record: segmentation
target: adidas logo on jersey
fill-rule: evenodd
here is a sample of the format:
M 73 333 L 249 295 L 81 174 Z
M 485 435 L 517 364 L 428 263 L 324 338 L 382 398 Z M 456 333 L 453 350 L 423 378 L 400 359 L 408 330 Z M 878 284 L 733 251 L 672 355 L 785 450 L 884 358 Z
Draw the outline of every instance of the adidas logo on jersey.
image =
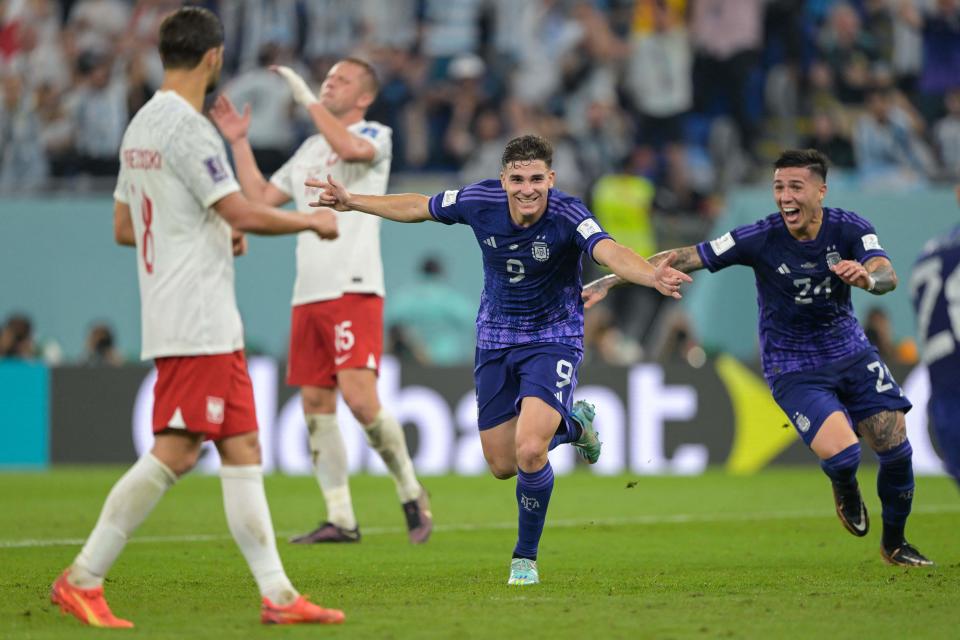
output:
M 563 401 L 563 393 L 564 392 L 560 391 L 554 394 L 558 401 L 562 403 Z
M 778 267 L 777 271 L 782 274 L 785 275 L 789 274 L 791 272 L 788 266 L 784 263 L 783 263 Z
M 492 235 L 482 242 L 482 243 L 493 248 L 497 248 L 497 244 L 495 239 Z

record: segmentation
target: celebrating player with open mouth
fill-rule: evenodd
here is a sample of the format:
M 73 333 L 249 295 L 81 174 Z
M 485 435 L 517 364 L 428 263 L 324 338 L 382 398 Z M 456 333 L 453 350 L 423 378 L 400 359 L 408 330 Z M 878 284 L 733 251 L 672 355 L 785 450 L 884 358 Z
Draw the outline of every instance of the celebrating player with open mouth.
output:
M 904 566 L 925 566 L 933 564 L 905 539 L 904 530 L 913 501 L 914 481 L 911 446 L 907 438 L 904 413 L 912 407 L 858 323 L 851 302 L 851 287 L 859 287 L 878 296 L 893 290 L 898 282 L 895 271 L 870 222 L 850 211 L 821 206 L 826 193 L 827 158 L 816 150 L 787 150 L 776 160 L 772 193 L 780 211 L 750 225 L 741 226 L 713 241 L 658 254 L 650 259 L 655 264 L 676 253 L 675 268 L 687 272 L 705 267 L 712 272 L 734 265 L 747 265 L 755 271 L 759 305 L 759 328 L 764 375 L 777 401 L 806 445 L 820 458 L 822 469 L 832 481 L 836 511 L 844 527 L 855 536 L 866 536 L 870 521 L 855 477 L 861 458 L 860 436 L 876 452 L 880 465 L 876 486 L 882 505 L 881 555 L 887 563 Z M 588 284 L 582 293 L 589 308 L 624 280 L 613 274 Z

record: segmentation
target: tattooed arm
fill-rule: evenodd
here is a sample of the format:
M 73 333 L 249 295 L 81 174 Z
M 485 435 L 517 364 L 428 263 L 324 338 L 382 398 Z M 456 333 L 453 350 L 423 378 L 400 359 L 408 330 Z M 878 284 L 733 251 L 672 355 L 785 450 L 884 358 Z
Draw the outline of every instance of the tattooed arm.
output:
M 682 248 L 660 252 L 648 259 L 649 263 L 655 267 L 668 258 L 672 254 L 676 254 L 670 266 L 679 271 L 687 273 L 703 268 L 704 266 L 695 246 L 688 246 Z M 614 274 L 610 274 L 593 281 L 584 286 L 582 296 L 586 308 L 590 308 L 604 298 L 611 288 L 629 283 L 628 281 Z
M 867 262 L 865 266 L 868 273 L 873 282 L 873 287 L 868 285 L 867 290 L 876 295 L 881 295 L 886 293 L 895 289 L 898 283 L 898 279 L 891 262 L 887 258 L 881 257 L 875 257 Z
M 842 260 L 831 268 L 842 281 L 849 285 L 861 288 L 875 295 L 882 295 L 896 288 L 898 279 L 891 263 L 886 257 L 876 256 L 863 265 L 854 260 Z

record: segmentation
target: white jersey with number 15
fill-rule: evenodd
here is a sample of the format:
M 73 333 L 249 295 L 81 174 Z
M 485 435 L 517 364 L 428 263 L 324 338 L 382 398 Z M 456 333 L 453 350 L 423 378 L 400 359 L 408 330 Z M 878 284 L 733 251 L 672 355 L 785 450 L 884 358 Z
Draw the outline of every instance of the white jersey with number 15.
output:
M 356 212 L 339 212 L 338 217 L 339 238 L 332 241 L 321 240 L 313 234 L 299 233 L 297 247 L 297 273 L 293 299 L 294 305 L 339 298 L 346 293 L 369 293 L 384 296 L 383 271 L 380 250 L 380 217 Z M 358 194 L 381 195 L 386 194 L 392 157 L 392 129 L 376 122 L 361 121 L 348 126 L 349 131 L 371 143 L 376 151 L 372 162 L 344 162 L 333 150 L 324 136 L 317 134 L 307 139 L 288 162 L 271 177 L 271 183 L 294 199 L 297 210 L 310 211 L 309 203 L 316 200 L 317 190 L 305 187 L 304 182 L 309 178 L 325 180 L 328 174 L 345 185 L 347 190 Z

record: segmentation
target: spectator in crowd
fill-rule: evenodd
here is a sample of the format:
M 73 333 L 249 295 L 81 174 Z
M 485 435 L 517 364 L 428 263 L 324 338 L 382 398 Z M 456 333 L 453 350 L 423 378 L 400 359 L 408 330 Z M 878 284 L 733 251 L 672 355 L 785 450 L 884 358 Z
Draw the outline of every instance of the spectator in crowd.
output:
M 695 53 L 693 73 L 694 98 L 697 110 L 702 113 L 731 113 L 734 119 L 744 150 L 751 151 L 757 135 L 756 115 L 751 112 L 752 99 L 749 90 L 751 77 L 756 70 L 763 38 L 763 0 L 691 0 L 691 39 Z M 720 102 L 725 102 L 726 106 L 717 107 Z
M 877 306 L 869 309 L 863 325 L 865 335 L 870 343 L 876 347 L 882 359 L 887 362 L 908 365 L 916 364 L 918 357 L 917 347 L 914 341 L 909 338 L 900 341 L 896 340 L 891 320 L 886 310 L 882 307 Z
M 624 335 L 615 322 L 613 313 L 608 306 L 598 304 L 589 314 L 585 314 L 584 327 L 584 363 L 600 363 L 616 366 L 626 366 L 632 364 L 641 359 L 643 351 L 637 342 Z
M 842 121 L 843 111 L 835 109 L 823 109 L 815 111 L 812 117 L 810 134 L 804 138 L 801 146 L 805 148 L 814 148 L 823 153 L 830 159 L 832 168 L 851 170 L 855 167 L 854 151 L 850 137 Z
M 82 363 L 89 366 L 106 366 L 117 367 L 123 364 L 123 357 L 115 346 L 114 334 L 112 329 L 107 323 L 97 323 L 91 327 L 86 337 L 85 352 Z
M 268 175 L 278 170 L 290 156 L 295 146 L 294 129 L 292 125 L 294 113 L 294 103 L 285 80 L 277 74 L 269 70 L 270 65 L 288 64 L 289 60 L 283 47 L 276 43 L 268 43 L 260 49 L 257 68 L 242 72 L 223 89 L 234 104 L 251 106 L 251 120 L 248 137 L 257 165 Z
M 943 176 L 954 181 L 960 180 L 960 87 L 947 92 L 945 99 L 946 115 L 934 124 L 933 136 L 943 171 Z
M 502 150 L 510 138 L 507 134 L 506 125 L 496 105 L 488 104 L 478 111 L 469 134 L 463 134 L 469 136 L 470 153 L 466 156 L 459 174 L 461 184 L 470 184 L 484 179 L 499 167 Z
M 93 51 L 107 52 L 124 34 L 130 22 L 131 12 L 130 3 L 122 0 L 79 0 L 71 5 L 67 22 L 67 28 L 73 40 L 73 45 L 78 52 Z
M 308 134 L 303 122 L 275 116 L 259 102 L 283 95 L 261 82 L 257 58 L 269 48 L 308 65 L 318 83 L 334 60 L 350 54 L 372 60 L 383 79 L 383 92 L 369 114 L 394 129 L 396 171 L 470 171 L 482 154 L 474 150 L 495 127 L 491 106 L 500 114 L 500 136 L 534 132 L 554 139 L 564 174 L 582 178 L 568 190 L 583 194 L 601 177 L 616 171 L 635 143 L 652 149 L 649 178 L 664 183 L 672 145 L 685 146 L 687 159 L 703 159 L 715 189 L 724 190 L 752 178 L 757 156 L 806 142 L 825 150 L 840 168 L 851 162 L 846 136 L 875 85 L 895 85 L 920 111 L 929 134 L 914 124 L 916 138 L 935 145 L 943 163 L 953 163 L 941 136 L 950 134 L 932 128 L 945 112 L 944 97 L 960 83 L 960 0 L 621 0 L 601 2 L 578 0 L 400 0 L 204 0 L 224 19 L 227 41 L 226 79 L 233 78 L 233 92 L 251 83 L 251 97 L 232 97 L 255 104 L 254 116 L 265 120 L 252 129 L 273 139 L 256 145 L 262 164 L 272 166 L 266 155 L 294 145 Z M 155 47 L 157 25 L 181 0 L 24 0 L 0 4 L 0 75 L 19 75 L 26 108 L 39 122 L 39 135 L 22 135 L 3 146 L 28 147 L 11 152 L 18 158 L 45 156 L 52 176 L 107 172 L 114 164 L 120 130 L 157 87 L 162 73 Z M 957 174 L 955 169 L 924 165 L 921 175 L 944 177 Z M 6 178 L 19 188 L 39 188 L 44 182 Z M 30 162 L 7 160 L 8 167 Z
M 118 151 L 125 127 L 128 121 L 127 83 L 122 71 L 114 66 L 114 61 L 108 54 L 94 50 L 87 50 L 77 59 L 76 66 L 79 82 L 63 99 L 72 122 L 74 145 L 77 157 L 77 172 L 97 176 L 113 176 L 119 169 Z
M 37 87 L 35 94 L 35 105 L 39 129 L 37 138 L 42 146 L 49 165 L 51 175 L 57 177 L 68 175 L 75 164 L 73 157 L 73 140 L 74 126 L 58 91 L 53 84 L 45 83 Z
M 462 54 L 451 61 L 447 71 L 449 79 L 435 98 L 434 112 L 438 114 L 432 119 L 446 129 L 440 141 L 443 147 L 441 153 L 455 165 L 461 165 L 474 147 L 470 128 L 483 104 L 491 102 L 484 81 L 487 67 L 480 57 L 474 54 Z
M 9 316 L 0 332 L 0 359 L 7 358 L 27 360 L 32 360 L 36 355 L 36 349 L 34 341 L 32 323 L 29 317 L 23 314 L 16 313 Z
M 639 119 L 639 143 L 659 148 L 683 142 L 683 116 L 693 107 L 692 55 L 689 35 L 680 15 L 664 0 L 647 0 L 637 3 L 637 11 L 648 7 L 651 24 L 649 30 L 634 32 L 624 82 L 624 88 Z
M 922 37 L 923 62 L 918 84 L 921 111 L 927 119 L 932 120 L 942 115 L 944 95 L 952 89 L 960 88 L 960 0 L 934 0 L 933 6 L 928 6 L 924 12 L 915 11 L 908 16 L 921 31 Z
M 853 106 L 862 102 L 867 91 L 873 83 L 872 70 L 879 59 L 876 43 L 873 37 L 862 28 L 861 18 L 853 6 L 845 2 L 839 2 L 830 9 L 828 22 L 824 29 L 820 31 L 817 46 L 817 63 L 829 76 L 837 98 L 842 104 Z
M 400 290 L 391 296 L 386 315 L 386 326 L 398 328 L 397 336 L 403 336 L 408 344 L 412 344 L 410 351 L 420 360 L 425 357 L 425 364 L 448 366 L 469 364 L 474 354 L 475 305 L 466 295 L 447 281 L 443 262 L 437 257 L 431 256 L 424 259 L 420 266 L 420 278 L 418 282 Z
M 933 157 L 922 136 L 924 125 L 923 121 L 904 98 L 890 87 L 873 87 L 867 95 L 866 110 L 856 121 L 853 134 L 853 142 L 857 166 L 862 177 L 868 184 L 898 185 L 904 189 L 924 184 L 936 172 Z
M 0 190 L 29 189 L 39 187 L 45 181 L 48 171 L 46 156 L 40 136 L 40 125 L 34 108 L 32 96 L 24 86 L 20 77 L 12 73 L 0 75 L 0 159 Z

